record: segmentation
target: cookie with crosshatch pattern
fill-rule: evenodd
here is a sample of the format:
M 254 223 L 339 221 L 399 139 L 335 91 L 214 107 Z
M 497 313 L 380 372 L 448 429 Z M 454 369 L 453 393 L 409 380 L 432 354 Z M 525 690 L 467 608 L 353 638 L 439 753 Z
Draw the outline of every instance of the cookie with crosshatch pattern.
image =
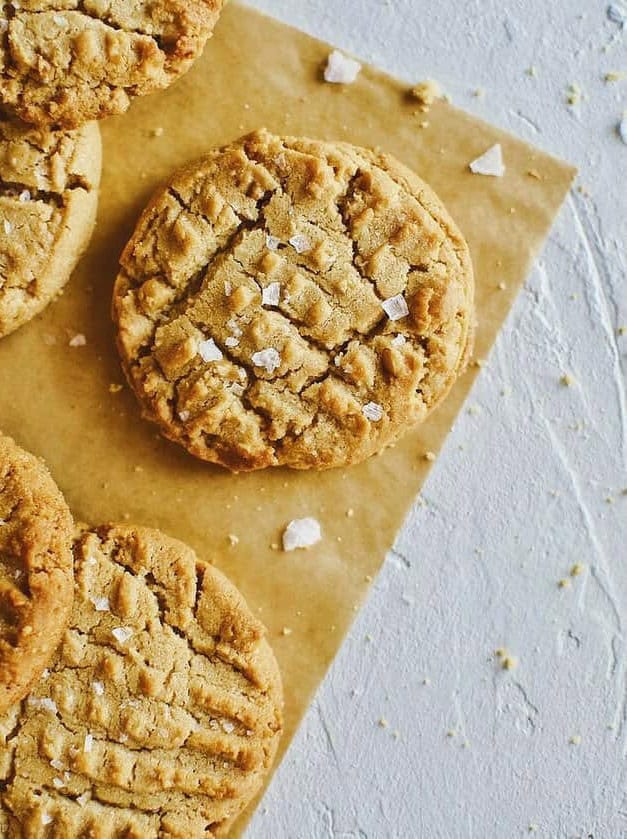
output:
M 194 456 L 238 471 L 280 465 L 302 469 L 334 467 L 359 462 L 384 448 L 425 417 L 442 400 L 465 365 L 471 345 L 474 321 L 472 267 L 466 243 L 437 196 L 415 175 L 391 156 L 346 144 L 275 136 L 262 130 L 215 151 L 180 172 L 152 198 L 124 252 L 114 294 L 113 309 L 123 367 L 147 418 L 158 423 L 164 435 L 186 447 Z
M 44 677 L 24 702 L 0 717 L 0 831 L 3 836 L 111 839 L 122 836 L 132 839 L 193 839 L 225 835 L 234 819 L 257 793 L 273 761 L 282 729 L 282 688 L 278 668 L 262 627 L 232 584 L 185 545 L 155 530 L 127 527 L 103 527 L 84 532 L 74 544 L 76 595 L 69 625 Z

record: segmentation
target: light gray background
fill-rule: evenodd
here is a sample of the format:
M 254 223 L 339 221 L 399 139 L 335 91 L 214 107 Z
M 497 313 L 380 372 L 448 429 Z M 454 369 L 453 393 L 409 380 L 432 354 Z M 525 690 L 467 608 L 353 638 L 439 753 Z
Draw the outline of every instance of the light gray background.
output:
M 627 30 L 607 20 L 607 2 L 582 0 L 251 0 L 251 4 L 411 81 L 436 77 L 455 103 L 578 165 L 589 196 L 573 191 L 534 270 L 425 489 L 423 505 L 416 504 L 387 562 L 249 830 L 251 839 L 415 837 L 419 839 L 507 839 L 530 835 L 603 839 L 627 838 L 627 781 L 624 758 L 627 741 L 627 494 L 627 337 L 617 330 L 627 323 L 627 151 L 615 129 L 627 105 L 627 81 L 605 84 L 604 72 L 627 69 Z M 520 660 L 510 673 L 499 668 L 493 653 L 501 645 Z M 556 585 L 576 561 L 586 569 L 566 590 Z M 584 98 L 574 109 L 565 103 L 567 85 L 580 84 Z M 559 384 L 563 373 L 573 376 L 572 388 Z M 477 87 L 486 88 L 483 100 L 472 96 Z M 536 79 L 524 72 L 535 64 Z

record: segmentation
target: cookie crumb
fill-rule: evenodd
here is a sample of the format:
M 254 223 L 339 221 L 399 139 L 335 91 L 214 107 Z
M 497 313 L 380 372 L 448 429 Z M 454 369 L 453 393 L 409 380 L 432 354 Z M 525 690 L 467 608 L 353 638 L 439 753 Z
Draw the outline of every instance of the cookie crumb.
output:
M 436 459 L 436 454 L 432 451 L 426 451 L 424 454 L 424 459 L 430 462 L 434 462 Z
M 396 740 L 400 739 L 400 731 L 397 729 L 392 731 L 392 737 Z
M 326 82 L 336 84 L 350 84 L 355 82 L 363 66 L 354 59 L 348 57 L 338 50 L 334 50 L 329 56 L 327 61 L 327 65 L 324 72 L 324 78 Z
M 440 85 L 437 81 L 431 80 L 426 80 L 419 83 L 412 88 L 410 92 L 412 97 L 418 102 L 419 110 L 424 113 L 428 112 L 436 100 L 442 97 L 442 90 Z
M 570 571 L 571 577 L 575 577 L 579 576 L 584 572 L 585 566 L 581 563 L 575 563 L 572 567 Z
M 353 518 L 354 516 L 354 509 L 350 508 L 346 511 L 346 517 L 349 518 Z
M 380 728 L 386 729 L 389 727 L 389 723 L 387 719 L 383 717 L 382 717 L 378 720 L 378 724 Z
M 317 520 L 311 517 L 301 519 L 293 520 L 287 525 L 282 537 L 283 549 L 286 553 L 299 549 L 312 547 L 321 541 L 322 537 L 321 526 Z
M 293 631 L 290 627 L 284 626 L 282 629 L 281 634 L 284 636 L 288 636 L 292 635 Z
M 581 102 L 583 94 L 580 86 L 577 82 L 573 82 L 567 87 L 567 92 L 566 101 L 569 106 L 573 107 L 577 105 Z
M 267 348 L 253 354 L 251 360 L 255 366 L 263 368 L 268 374 L 272 374 L 281 364 L 281 356 L 275 348 Z
M 530 824 L 528 828 L 528 832 L 532 833 L 536 833 L 538 830 L 538 825 L 533 823 L 531 824 Z
M 568 374 L 563 374 L 560 378 L 560 384 L 565 387 L 570 387 L 574 385 L 574 379 Z
M 431 686 L 432 682 L 430 678 L 429 677 L 425 677 L 422 682 L 423 686 Z
M 623 71 L 610 71 L 604 74 L 604 81 L 607 83 L 612 83 L 624 80 L 627 76 L 627 72 Z
M 469 165 L 470 171 L 474 174 L 495 177 L 501 177 L 505 174 L 506 168 L 503 160 L 502 149 L 501 145 L 497 143 L 486 151 L 483 155 L 472 161 Z
M 527 67 L 526 73 L 529 77 L 536 78 L 538 74 L 537 67 L 533 65 L 528 68 Z
M 558 581 L 558 588 L 563 589 L 569 588 L 571 584 L 569 579 L 565 578 L 563 578 Z
M 81 333 L 76 333 L 69 341 L 69 346 L 74 348 L 86 346 L 87 342 L 85 335 Z
M 518 660 L 515 656 L 509 655 L 505 655 L 502 660 L 502 668 L 507 671 L 512 671 L 518 667 Z
M 154 138 L 158 138 L 163 136 L 164 132 L 164 128 L 160 126 L 154 128 L 151 132 L 151 136 Z
M 451 739 L 457 736 L 457 734 L 456 730 L 452 729 L 451 729 L 446 732 L 446 737 L 450 739 Z
M 362 415 L 368 420 L 372 422 L 377 422 L 381 420 L 384 414 L 383 407 L 377 403 L 370 402 L 362 407 Z
M 499 281 L 497 288 L 502 291 L 506 290 L 507 289 L 507 285 L 505 282 L 501 281 L 500 283 Z
M 122 391 L 124 385 L 116 383 L 111 383 L 108 388 L 110 393 L 112 394 L 116 394 Z
M 232 533 L 228 535 L 228 540 L 231 545 L 231 546 L 235 546 L 239 544 L 239 537 Z
M 197 348 L 200 355 L 205 363 L 218 362 L 223 360 L 223 353 L 216 344 L 213 338 L 209 338 L 207 340 L 199 342 Z
M 183 411 L 179 411 L 178 415 L 179 419 L 183 422 L 187 422 L 190 418 L 191 415 L 189 411 L 185 410 L 181 410 Z
M 541 175 L 537 170 L 532 168 L 527 171 L 527 175 L 532 178 L 540 181 L 542 180 L 542 176 Z
M 569 742 L 570 745 L 578 746 L 580 745 L 582 741 L 582 737 L 579 735 L 574 735 L 570 737 Z
M 390 320 L 394 322 L 403 319 L 409 315 L 409 309 L 407 303 L 403 294 L 398 294 L 383 301 L 381 305 Z

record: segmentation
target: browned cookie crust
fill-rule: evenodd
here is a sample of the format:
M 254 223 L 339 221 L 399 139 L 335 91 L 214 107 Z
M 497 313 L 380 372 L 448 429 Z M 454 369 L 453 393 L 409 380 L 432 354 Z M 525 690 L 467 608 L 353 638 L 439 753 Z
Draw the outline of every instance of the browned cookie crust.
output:
M 235 818 L 258 791 L 275 756 L 282 725 L 282 689 L 277 665 L 262 628 L 234 587 L 215 568 L 199 560 L 189 548 L 157 531 L 130 527 L 105 527 L 83 534 L 75 546 L 76 595 L 70 625 L 45 677 L 27 699 L 0 720 L 0 778 L 5 779 L 0 808 L 0 829 L 5 821 L 3 836 L 24 838 L 89 839 L 194 839 L 224 835 Z
M 61 636 L 66 627 L 73 596 L 72 555 L 71 550 L 73 523 L 68 507 L 46 468 L 40 460 L 20 449 L 10 438 L 0 435 L 0 713 L 22 698 L 50 661 Z
M 391 157 L 344 144 L 278 137 L 261 131 L 213 153 L 183 171 L 153 197 L 125 251 L 114 294 L 114 314 L 123 366 L 148 418 L 159 423 L 164 435 L 186 447 L 195 456 L 239 471 L 275 465 L 303 468 L 325 468 L 359 462 L 386 446 L 432 410 L 446 394 L 466 362 L 473 329 L 473 275 L 467 245 L 435 194 L 415 175 Z
M 98 126 L 94 123 L 75 131 L 53 131 L 28 127 L 6 116 L 0 108 L 0 337 L 7 335 L 42 311 L 64 286 L 90 240 L 96 217 L 101 166 L 101 140 Z
M 31 124 L 76 127 L 88 121 L 127 111 L 132 98 L 166 87 L 188 70 L 205 46 L 219 15 L 224 0 L 23 0 L 19 3 L 4 3 L 4 25 L 0 49 L 0 98 L 13 113 Z

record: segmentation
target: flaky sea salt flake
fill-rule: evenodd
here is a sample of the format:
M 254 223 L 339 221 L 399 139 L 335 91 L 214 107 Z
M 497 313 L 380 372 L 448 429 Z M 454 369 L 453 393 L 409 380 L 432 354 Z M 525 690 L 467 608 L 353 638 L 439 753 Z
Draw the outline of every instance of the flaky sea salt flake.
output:
M 307 252 L 311 250 L 311 242 L 305 234 L 296 234 L 289 239 L 289 243 L 299 255 Z
M 129 628 L 125 627 L 115 627 L 111 632 L 111 633 L 117 642 L 123 645 L 129 641 L 133 634 L 133 630 Z
M 336 84 L 351 84 L 356 80 L 362 68 L 360 63 L 335 49 L 328 57 L 327 65 L 324 72 L 324 78 L 326 82 Z
M 321 541 L 322 535 L 320 524 L 317 520 L 310 517 L 290 521 L 283 534 L 282 541 L 284 551 L 289 552 L 303 548 L 308 548 L 316 544 Z
M 397 334 L 392 340 L 391 344 L 395 347 L 400 347 L 406 344 L 406 337 L 401 334 Z
M 280 301 L 281 287 L 280 282 L 274 282 L 263 288 L 262 295 L 262 304 L 266 306 L 278 306 Z
M 65 787 L 65 783 L 63 779 L 56 777 L 52 779 L 53 786 L 57 789 L 61 789 Z
M 24 190 L 19 194 L 18 199 L 20 203 L 26 203 L 31 200 L 31 192 L 28 190 Z
M 383 410 L 382 406 L 377 403 L 370 402 L 363 406 L 362 411 L 363 416 L 367 419 L 372 422 L 376 422 L 380 421 L 383 417 Z
M 83 807 L 87 804 L 90 799 L 89 793 L 85 792 L 80 795 L 76 798 L 76 802 L 80 805 L 79 806 Z
M 69 341 L 69 346 L 73 348 L 82 347 L 86 346 L 87 342 L 85 335 L 80 333 L 75 334 Z
M 10 235 L 12 232 L 13 228 L 11 222 L 5 219 L 3 222 L 3 225 L 4 231 L 6 235 Z
M 409 316 L 409 309 L 406 300 L 402 294 L 398 294 L 382 302 L 382 307 L 391 321 L 397 321 Z
M 272 374 L 280 365 L 281 361 L 280 353 L 274 348 L 267 348 L 257 352 L 252 355 L 252 361 L 255 366 L 263 368 L 268 374 Z
M 496 177 L 501 177 L 505 174 L 506 168 L 504 164 L 501 145 L 497 143 L 486 151 L 484 154 L 469 164 L 471 172 L 474 174 Z
M 239 346 L 239 339 L 231 336 L 231 337 L 226 338 L 225 342 L 225 346 L 228 348 L 235 348 Z
M 619 25 L 624 28 L 627 28 L 627 8 L 621 4 L 617 3 L 611 3 L 607 9 L 607 16 L 610 21 Z
M 41 823 L 43 826 L 51 824 L 53 820 L 52 816 L 51 816 L 46 812 L 42 812 L 41 817 Z
M 91 598 L 91 601 L 94 607 L 96 612 L 105 612 L 110 611 L 110 604 L 108 598 Z
M 281 245 L 281 240 L 277 237 L 270 235 L 266 235 L 266 245 L 269 250 L 274 251 L 278 250 L 280 243 Z
M 28 702 L 29 707 L 36 709 L 40 709 L 48 711 L 53 714 L 57 714 L 58 710 L 56 703 L 52 699 L 45 697 L 43 698 L 29 697 Z
M 212 338 L 210 338 L 204 341 L 198 343 L 198 351 L 202 358 L 206 363 L 222 361 L 223 357 L 223 354 Z
M 222 727 L 225 732 L 225 733 L 230 734 L 235 730 L 235 725 L 231 722 L 227 720 L 223 721 L 222 722 Z
M 89 753 L 92 751 L 93 743 L 93 735 L 89 734 L 85 735 L 83 750 L 85 753 Z

